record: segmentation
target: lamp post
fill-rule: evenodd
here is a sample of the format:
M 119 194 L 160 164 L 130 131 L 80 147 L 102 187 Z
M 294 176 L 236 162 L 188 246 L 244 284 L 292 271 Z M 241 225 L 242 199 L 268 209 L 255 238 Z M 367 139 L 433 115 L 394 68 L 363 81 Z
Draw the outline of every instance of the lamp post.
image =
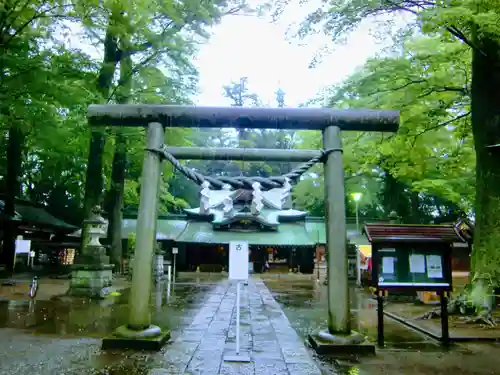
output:
M 356 228 L 358 232 L 360 231 L 359 228 L 359 202 L 362 196 L 362 193 L 352 193 L 352 196 L 355 202 L 356 206 Z

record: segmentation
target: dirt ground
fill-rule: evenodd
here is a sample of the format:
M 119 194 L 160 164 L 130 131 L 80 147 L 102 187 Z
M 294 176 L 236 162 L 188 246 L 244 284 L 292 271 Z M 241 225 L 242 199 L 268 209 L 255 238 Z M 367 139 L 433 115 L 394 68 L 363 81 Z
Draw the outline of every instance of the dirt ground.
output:
M 499 344 L 469 344 L 456 346 L 447 352 L 435 352 L 401 351 L 397 352 L 391 351 L 379 351 L 377 356 L 372 358 L 365 358 L 356 364 L 347 362 L 339 364 L 349 368 L 349 372 L 345 374 L 370 375 L 489 375 L 498 374 L 500 366 Z
M 69 280 L 63 280 L 46 278 L 39 280 L 39 288 L 35 300 L 48 300 L 55 296 L 62 295 L 66 293 L 69 287 Z M 0 299 L 15 300 L 26 300 L 29 296 L 30 281 L 18 281 L 13 285 L 0 285 Z M 6 280 L 1 281 L 5 282 Z
M 409 322 L 435 334 L 441 335 L 441 323 L 439 318 L 425 319 L 418 319 L 423 315 L 436 306 L 420 305 L 412 303 L 389 303 L 385 308 L 385 310 L 405 319 Z M 449 327 L 450 337 L 459 337 L 463 338 L 472 337 L 488 339 L 498 339 L 500 342 L 500 325 L 493 326 L 482 324 L 468 323 L 468 317 L 459 315 L 451 315 L 449 318 Z M 493 315 L 497 322 L 500 322 L 500 311 L 497 310 Z
M 438 342 L 387 317 L 384 322 L 386 337 L 386 349 L 377 349 L 376 357 L 362 357 L 357 360 L 340 360 L 339 358 L 317 357 L 317 361 L 321 364 L 324 374 L 331 375 L 485 375 L 500 374 L 500 345 L 493 343 L 480 343 L 455 345 L 447 351 Z M 292 325 L 305 339 L 309 333 L 326 325 L 327 297 L 326 287 L 319 283 L 298 279 L 281 280 L 266 280 L 266 285 L 272 290 L 273 295 L 282 306 Z M 376 304 L 367 293 L 354 288 L 350 291 L 353 317 L 352 327 L 369 337 L 373 342 L 376 338 Z M 391 302 L 385 309 L 402 307 L 411 316 L 419 315 L 433 306 L 427 306 L 401 303 L 397 305 Z M 438 319 L 429 323 L 440 328 Z
M 2 336 L 0 343 L 0 374 L 139 374 L 147 374 L 154 356 L 135 353 L 120 355 L 101 353 L 99 337 L 119 325 L 126 315 L 126 305 L 106 306 L 68 306 L 59 310 L 51 304 L 52 297 L 64 294 L 69 286 L 69 280 L 42 279 L 33 312 L 21 302 L 28 299 L 29 280 L 19 282 L 14 286 L 0 286 L 0 300 L 15 300 L 19 302 L 4 304 L 4 328 L 0 329 Z M 315 357 L 325 375 L 487 375 L 500 374 L 500 345 L 495 343 L 471 343 L 455 345 L 448 350 L 443 349 L 438 343 L 419 333 L 389 319 L 386 322 L 387 338 L 387 349 L 378 349 L 376 357 L 363 357 L 356 360 L 342 360 L 338 358 Z M 323 326 L 326 321 L 326 287 L 320 283 L 300 277 L 266 277 L 266 283 L 286 313 L 291 324 L 300 335 L 306 337 L 308 333 Z M 215 282 L 215 277 L 179 275 L 179 281 L 185 285 L 177 291 L 179 295 L 178 302 L 162 309 L 160 316 L 168 317 L 179 332 L 190 322 L 203 300 L 204 290 Z M 371 337 L 376 336 L 376 328 L 373 324 L 376 316 L 375 304 L 368 294 L 353 289 L 351 296 L 355 327 Z M 411 317 L 430 307 L 422 306 L 409 307 L 405 308 Z

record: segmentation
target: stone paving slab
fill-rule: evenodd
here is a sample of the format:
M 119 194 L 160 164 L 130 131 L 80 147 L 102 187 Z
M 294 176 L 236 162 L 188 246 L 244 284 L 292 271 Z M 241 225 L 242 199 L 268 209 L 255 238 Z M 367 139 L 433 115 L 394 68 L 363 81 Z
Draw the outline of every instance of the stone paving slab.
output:
M 232 363 L 223 361 L 224 354 L 235 354 L 236 344 L 236 285 L 223 280 L 212 293 L 189 327 L 171 344 L 166 347 L 165 366 L 150 371 L 149 375 L 197 375 L 201 374 L 212 375 L 276 375 L 322 375 L 320 371 L 306 349 L 303 342 L 291 326 L 283 311 L 261 279 L 250 279 L 247 286 L 241 286 L 240 320 L 240 350 L 249 354 L 251 358 L 251 363 Z

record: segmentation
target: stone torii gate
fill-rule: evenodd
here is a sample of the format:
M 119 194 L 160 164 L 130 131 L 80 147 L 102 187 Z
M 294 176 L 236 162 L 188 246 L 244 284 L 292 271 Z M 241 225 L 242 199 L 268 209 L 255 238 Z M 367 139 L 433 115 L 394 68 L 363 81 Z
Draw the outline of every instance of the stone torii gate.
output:
M 324 161 L 326 230 L 327 250 L 332 261 L 328 262 L 328 331 L 314 335 L 324 344 L 348 344 L 359 343 L 359 336 L 351 332 L 346 245 L 346 220 L 344 196 L 344 171 L 342 163 L 341 131 L 396 132 L 399 125 L 399 112 L 378 110 L 339 110 L 323 108 L 280 108 L 208 107 L 161 105 L 89 105 L 88 121 L 91 126 L 147 126 L 147 143 L 143 166 L 131 292 L 129 301 L 130 313 L 127 325 L 119 327 L 112 338 L 103 339 L 103 347 L 138 348 L 145 347 L 158 349 L 169 339 L 169 333 L 156 326 L 151 325 L 149 302 L 152 289 L 152 266 L 156 230 L 157 206 L 162 159 L 167 157 L 178 169 L 181 164 L 174 159 L 226 159 L 253 161 L 307 161 L 294 176 L 301 174 L 316 162 Z M 233 128 L 308 130 L 322 131 L 324 151 L 303 150 L 166 148 L 164 144 L 164 127 Z M 204 178 L 217 189 L 221 189 L 226 183 L 234 187 L 260 182 L 263 190 L 284 186 L 290 179 L 284 176 L 265 179 L 240 177 L 231 179 L 207 177 L 194 173 L 190 176 L 181 170 L 187 176 L 200 183 Z

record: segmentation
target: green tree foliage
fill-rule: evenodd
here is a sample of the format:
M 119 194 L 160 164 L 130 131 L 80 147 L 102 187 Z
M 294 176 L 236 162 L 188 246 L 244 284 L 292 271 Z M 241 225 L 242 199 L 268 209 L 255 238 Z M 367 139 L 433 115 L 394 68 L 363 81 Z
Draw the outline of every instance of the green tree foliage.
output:
M 282 149 L 293 149 L 295 144 L 294 132 L 284 130 L 270 129 L 240 129 L 238 133 L 238 145 L 242 148 L 259 148 Z M 267 162 L 237 163 L 240 167 L 240 173 L 244 172 L 246 175 L 266 177 L 282 175 L 289 172 L 293 167 L 292 163 L 282 163 L 270 161 Z M 262 102 L 256 94 L 250 92 L 247 86 L 248 79 L 244 77 L 237 83 L 232 82 L 231 85 L 224 86 L 226 97 L 234 101 L 233 106 L 251 106 L 262 107 Z M 276 96 L 276 107 L 285 107 L 285 93 L 282 89 L 278 89 L 275 94 Z
M 65 144 L 55 142 L 55 132 L 62 129 L 63 134 L 70 127 L 77 124 L 86 106 L 95 99 L 95 93 L 87 83 L 95 78 L 95 66 L 88 56 L 64 48 L 54 38 L 54 29 L 67 14 L 65 5 L 56 1 L 33 1 L 24 2 L 4 1 L 0 6 L 0 127 L 3 131 L 4 150 L 6 151 L 2 156 L 2 190 L 5 202 L 4 213 L 8 218 L 14 215 L 14 198 L 21 196 L 43 196 L 43 201 L 54 199 L 62 204 L 66 199 L 58 200 L 55 196 L 64 196 L 66 188 L 62 185 L 74 182 L 67 169 L 73 163 L 77 170 L 81 165 L 78 159 L 78 149 L 76 148 L 72 158 L 59 165 L 59 172 L 53 176 L 52 183 L 47 183 L 43 176 L 52 173 L 57 163 L 54 159 L 58 149 L 67 156 L 68 148 L 64 149 Z M 14 222 L 8 221 L 5 226 L 1 258 L 0 262 L 5 263 L 9 268 L 13 264 L 14 244 L 17 228 Z M 23 183 L 23 177 L 31 179 L 29 184 Z
M 463 0 L 448 2 L 441 2 L 414 0 L 385 1 L 377 0 L 350 0 L 341 2 L 324 1 L 322 6 L 307 17 L 301 26 L 299 34 L 303 36 L 316 31 L 323 31 L 336 40 L 355 28 L 364 19 L 379 15 L 405 13 L 413 15 L 415 22 L 409 25 L 406 31 L 411 30 L 439 38 L 439 50 L 444 59 L 451 50 L 458 52 L 463 46 L 467 46 L 472 57 L 469 61 L 470 68 L 465 70 L 463 74 L 459 73 L 460 67 L 450 70 L 458 77 L 470 77 L 470 85 L 458 86 L 451 86 L 463 93 L 460 99 L 465 105 L 462 110 L 450 114 L 449 102 L 444 98 L 442 108 L 436 108 L 436 115 L 431 118 L 421 118 L 420 127 L 426 129 L 429 121 L 436 117 L 435 127 L 442 128 L 443 108 L 454 118 L 453 123 L 467 114 L 465 97 L 470 96 L 470 106 L 472 138 L 466 133 L 467 125 L 457 125 L 464 130 L 463 137 L 459 138 L 474 145 L 476 162 L 475 199 L 474 209 L 476 225 L 473 256 L 473 265 L 478 275 L 485 275 L 499 281 L 500 252 L 497 245 L 500 238 L 497 229 L 500 223 L 500 191 L 497 187 L 500 182 L 500 167 L 495 147 L 489 147 L 500 143 L 498 102 L 500 98 L 500 29 L 497 21 L 500 14 L 500 3 L 493 1 Z M 432 186 L 422 186 L 422 189 L 438 188 L 452 195 L 451 190 L 443 186 L 449 183 L 442 178 L 446 173 L 461 169 L 465 160 L 470 160 L 470 156 L 464 155 L 462 161 L 451 161 L 450 156 L 455 155 L 453 148 L 449 152 L 443 153 L 440 158 L 448 160 L 449 169 L 442 169 Z M 421 87 L 421 106 L 427 106 L 426 88 Z M 400 152 L 406 152 L 413 147 L 411 142 L 400 148 Z M 415 111 L 408 117 L 410 121 L 420 116 L 416 106 Z M 448 133 L 441 132 L 433 136 L 433 141 L 443 135 L 447 139 Z M 457 195 L 463 192 L 455 191 L 450 199 L 459 200 Z M 282 8 L 288 1 L 281 1 L 278 8 Z M 400 103 L 394 102 L 391 106 L 397 108 Z M 441 87 L 441 91 L 447 92 L 446 87 Z M 416 167 L 415 174 L 422 172 Z M 451 41 L 459 41 L 461 45 L 455 44 Z M 435 161 L 437 165 L 441 165 L 441 160 Z M 442 152 L 431 147 L 433 152 Z M 440 69 L 434 66 L 435 73 Z M 412 132 L 418 129 L 407 129 Z M 408 127 L 404 124 L 403 131 Z M 457 151 L 456 145 L 451 144 Z
M 334 88 L 331 93 L 330 106 L 344 108 L 397 108 L 401 110 L 402 125 L 399 132 L 394 135 L 343 133 L 347 192 L 360 191 L 371 199 L 361 200 L 361 215 L 386 216 L 394 210 L 407 222 L 413 223 L 452 220 L 465 211 L 470 211 L 474 199 L 473 172 L 474 155 L 470 131 L 470 96 L 469 92 L 467 50 L 457 42 L 446 43 L 437 37 L 421 37 L 406 41 L 396 53 L 372 59 L 340 85 Z M 309 132 L 304 139 L 309 147 L 320 147 L 320 135 Z M 436 47 L 443 44 L 448 53 L 444 54 Z M 320 198 L 322 193 L 318 191 L 315 199 Z M 377 202 L 369 207 L 364 206 L 370 202 Z
M 96 84 L 103 103 L 118 102 L 132 102 L 129 89 L 119 90 L 130 86 L 129 82 L 138 71 L 162 63 L 166 68 L 170 76 L 185 89 L 193 82 L 192 78 L 196 72 L 190 61 L 198 37 L 207 37 L 205 27 L 218 21 L 224 13 L 238 11 L 242 4 L 232 8 L 233 2 L 201 2 L 188 1 L 172 2 L 126 1 L 108 0 L 104 9 L 94 2 L 81 2 L 76 8 L 76 14 L 81 15 L 81 21 L 91 39 L 104 46 L 104 56 Z M 102 191 L 105 186 L 103 172 L 103 159 L 106 140 L 105 129 L 92 129 L 89 154 L 84 206 L 84 216 L 88 216 L 93 207 L 102 203 Z M 115 188 L 124 184 L 126 158 L 121 150 L 126 150 L 125 137 L 121 137 L 122 131 L 118 131 L 116 139 L 116 149 L 114 160 L 119 162 L 113 163 L 113 174 L 116 178 L 111 185 L 111 191 L 107 194 L 108 212 L 115 212 L 110 217 L 110 230 L 118 239 L 120 205 L 124 198 L 120 196 L 124 190 Z M 115 82 L 114 78 L 118 64 L 122 66 L 125 62 L 128 66 L 125 73 L 121 72 L 119 79 Z M 82 243 L 86 243 L 87 232 L 84 227 Z M 127 93 L 120 96 L 119 91 Z
M 144 132 L 138 129 L 126 129 L 113 137 L 103 128 L 93 134 L 90 153 L 88 144 L 89 130 L 85 118 L 88 105 L 92 103 L 121 102 L 166 103 L 186 103 L 196 88 L 197 73 L 190 61 L 198 42 L 208 35 L 205 30 L 224 15 L 241 10 L 245 4 L 240 1 L 220 1 L 138 2 L 109 0 L 98 3 L 92 0 L 81 0 L 70 2 L 29 0 L 21 2 L 7 0 L 0 4 L 0 136 L 5 147 L 0 147 L 0 187 L 5 196 L 4 215 L 14 216 L 14 197 L 28 198 L 47 205 L 50 212 L 78 225 L 86 215 L 81 206 L 91 207 L 100 201 L 101 189 L 106 186 L 113 191 L 120 186 L 111 182 L 126 179 L 123 195 L 127 205 L 136 207 L 138 202 L 139 180 L 143 154 Z M 66 48 L 61 36 L 75 31 L 78 27 L 82 28 L 91 44 L 104 49 L 104 61 L 95 61 L 80 51 Z M 11 264 L 16 229 L 11 221 L 4 232 L 2 258 L 0 263 Z M 169 209 L 186 203 L 170 196 L 167 183 L 162 190 L 161 209 Z M 166 142 L 170 144 L 182 144 L 187 134 L 185 130 L 175 129 L 166 132 Z M 165 166 L 165 179 L 172 177 L 171 168 Z M 86 191 L 91 193 L 91 199 L 83 199 Z M 119 155 L 122 162 L 112 163 Z M 114 173 L 121 168 L 123 174 Z
M 224 95 L 229 99 L 233 101 L 232 106 L 236 106 L 240 107 L 247 106 L 260 106 L 260 102 L 257 94 L 250 92 L 247 85 L 248 83 L 248 77 L 241 77 L 238 82 L 231 82 L 230 84 L 223 87 L 224 91 Z
M 191 138 L 191 145 L 201 147 L 217 147 L 266 148 L 290 149 L 295 148 L 296 142 L 295 132 L 272 129 L 241 129 L 237 132 L 225 129 L 194 129 Z M 188 165 L 192 168 L 196 169 L 209 176 L 238 176 L 242 175 L 267 177 L 282 175 L 289 172 L 294 167 L 294 163 L 284 163 L 268 161 L 262 162 L 219 160 L 203 160 L 201 161 L 189 161 Z M 261 99 L 254 93 L 250 92 L 247 78 L 243 77 L 239 81 L 223 86 L 223 91 L 227 98 L 233 101 L 232 106 L 261 106 Z M 189 183 L 185 188 L 186 193 L 189 197 L 190 205 L 199 205 L 198 193 L 194 194 L 195 186 Z M 276 93 L 276 103 L 278 107 L 285 106 L 285 92 L 279 88 Z M 178 192 L 185 190 L 181 185 L 172 189 Z

